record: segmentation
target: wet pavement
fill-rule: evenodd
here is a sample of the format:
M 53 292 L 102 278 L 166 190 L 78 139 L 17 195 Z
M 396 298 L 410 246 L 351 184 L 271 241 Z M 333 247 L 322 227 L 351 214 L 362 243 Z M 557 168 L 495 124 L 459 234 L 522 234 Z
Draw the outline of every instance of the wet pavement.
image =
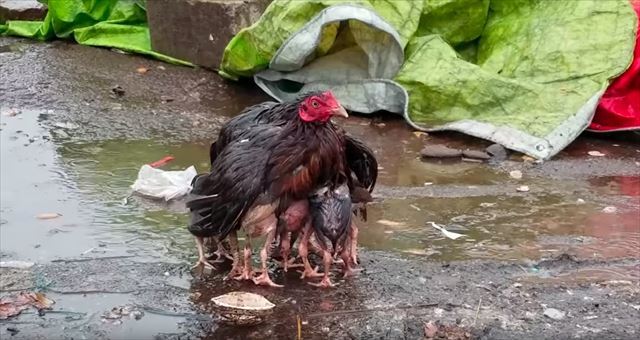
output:
M 200 172 L 208 169 L 208 144 L 222 123 L 245 106 L 268 99 L 251 85 L 221 82 L 212 72 L 175 66 L 103 49 L 79 46 L 60 41 L 46 44 L 0 37 L 0 111 L 17 115 L 0 115 L 0 261 L 30 261 L 36 264 L 28 269 L 0 268 L 0 296 L 21 290 L 40 290 L 57 303 L 42 316 L 30 309 L 15 317 L 0 321 L 0 338 L 41 338 L 178 339 L 189 338 L 297 338 L 299 316 L 302 338 L 424 338 L 424 323 L 434 320 L 460 330 L 461 338 L 635 338 L 640 329 L 636 321 L 640 315 L 640 144 L 636 136 L 616 140 L 584 135 L 553 160 L 539 165 L 514 154 L 501 163 L 476 163 L 457 160 L 420 160 L 419 151 L 426 144 L 444 144 L 454 147 L 482 149 L 489 143 L 455 134 L 416 135 L 397 117 L 351 118 L 343 125 L 352 133 L 363 138 L 377 153 L 381 170 L 367 222 L 360 222 L 362 273 L 350 280 L 337 280 L 339 287 L 328 292 L 304 284 L 295 273 L 274 273 L 275 282 L 284 283 L 285 289 L 269 289 L 236 282 L 222 282 L 221 274 L 188 270 L 195 257 L 195 245 L 187 230 L 183 201 L 164 203 L 129 194 L 140 166 L 172 154 L 176 159 L 163 169 L 183 169 L 193 164 Z M 262 326 L 239 328 L 217 324 L 209 298 L 234 290 L 260 293 L 276 304 L 275 312 Z M 114 307 L 128 306 L 141 312 L 142 317 L 105 318 Z M 452 241 L 427 222 L 435 222 L 466 236 Z M 549 307 L 566 313 L 558 321 L 542 314 Z M 41 213 L 61 213 L 60 217 L 45 220 L 36 218 Z M 516 169 L 524 174 L 520 180 L 508 174 Z M 121 97 L 111 90 L 117 85 L 125 91 Z M 605 157 L 588 156 L 588 151 L 601 151 Z M 518 192 L 517 187 L 528 185 L 528 192 Z M 143 74 L 136 71 L 140 66 L 149 70 Z

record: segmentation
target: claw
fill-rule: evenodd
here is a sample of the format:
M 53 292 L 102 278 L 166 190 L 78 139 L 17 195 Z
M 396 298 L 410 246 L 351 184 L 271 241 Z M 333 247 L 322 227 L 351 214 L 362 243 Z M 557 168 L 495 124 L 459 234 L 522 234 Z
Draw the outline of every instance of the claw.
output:
M 303 279 L 308 278 L 323 277 L 324 275 L 323 273 L 319 273 L 318 271 L 318 267 L 317 266 L 313 269 L 309 268 L 307 268 L 302 272 L 300 273 L 302 274 L 300 278 Z
M 328 276 L 324 276 L 323 280 L 322 281 L 318 283 L 314 283 L 308 282 L 308 284 L 314 286 L 324 288 L 332 288 L 337 286 L 331 282 Z
M 273 282 L 270 278 L 268 272 L 264 271 L 262 274 L 257 277 L 253 277 L 253 282 L 257 285 L 265 285 L 267 286 L 281 288 L 285 286 L 281 285 L 280 285 Z
M 193 269 L 202 265 L 206 268 L 215 269 L 214 265 L 206 260 L 204 257 L 202 257 L 198 259 L 198 261 L 189 269 Z

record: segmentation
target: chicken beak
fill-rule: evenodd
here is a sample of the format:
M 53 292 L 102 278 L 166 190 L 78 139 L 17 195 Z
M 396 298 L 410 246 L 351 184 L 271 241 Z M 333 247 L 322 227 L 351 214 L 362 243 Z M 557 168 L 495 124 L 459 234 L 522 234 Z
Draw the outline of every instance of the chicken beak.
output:
M 336 108 L 335 108 L 331 111 L 331 115 L 336 116 L 340 116 L 346 118 L 350 117 L 349 116 L 347 112 L 343 106 L 341 105 L 340 105 Z

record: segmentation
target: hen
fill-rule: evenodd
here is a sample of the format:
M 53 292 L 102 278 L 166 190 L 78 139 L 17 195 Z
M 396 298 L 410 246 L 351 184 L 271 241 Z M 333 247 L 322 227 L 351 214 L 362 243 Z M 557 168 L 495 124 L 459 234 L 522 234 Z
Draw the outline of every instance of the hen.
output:
M 372 150 L 361 141 L 345 133 L 345 161 L 349 169 L 349 176 L 348 181 L 352 200 L 362 218 L 366 220 L 366 203 L 372 200 L 370 194 L 376 183 L 378 172 L 378 164 Z M 295 117 L 295 111 L 285 109 L 276 102 L 264 102 L 246 108 L 238 115 L 227 122 L 221 129 L 217 140 L 211 144 L 209 153 L 212 167 L 220 152 L 231 142 L 238 139 L 242 135 L 256 126 L 267 124 L 278 126 L 282 126 Z M 284 258 L 284 268 L 286 272 L 288 265 L 288 257 L 290 245 L 294 243 L 307 217 L 308 211 L 308 204 L 304 201 L 292 202 L 290 209 L 284 212 L 285 218 L 279 218 L 278 234 L 280 241 L 281 254 Z M 216 239 L 218 260 L 223 256 L 227 256 L 224 248 Z M 356 252 L 354 250 L 353 255 L 355 263 Z
M 233 130 L 232 138 L 224 139 L 225 146 L 214 150 L 211 172 L 195 180 L 192 194 L 197 196 L 186 203 L 192 214 L 188 230 L 196 237 L 199 254 L 199 263 L 206 263 L 202 249 L 204 237 L 212 237 L 221 240 L 229 236 L 234 260 L 231 276 L 240 271 L 239 253 L 235 233 L 242 228 L 247 235 L 244 250 L 244 264 L 239 279 L 251 279 L 251 238 L 260 235 L 266 235 L 266 241 L 260 253 L 263 274 L 254 279 L 254 283 L 276 286 L 268 276 L 267 263 L 269 246 L 274 239 L 276 232 L 277 216 L 293 202 L 305 199 L 318 184 L 330 181 L 346 172 L 344 152 L 344 135 L 328 120 L 335 115 L 348 117 L 347 113 L 330 92 L 309 95 L 302 99 L 272 106 L 291 119 L 281 124 L 251 124 L 248 128 Z

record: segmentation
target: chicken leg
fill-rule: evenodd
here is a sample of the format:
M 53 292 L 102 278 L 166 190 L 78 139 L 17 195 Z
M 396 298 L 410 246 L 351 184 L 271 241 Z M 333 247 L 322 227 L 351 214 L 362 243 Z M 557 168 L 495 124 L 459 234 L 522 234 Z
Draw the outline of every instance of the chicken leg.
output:
M 243 267 L 240 260 L 240 254 L 237 237 L 237 232 L 233 231 L 229 235 L 229 239 L 230 249 L 232 253 L 233 264 L 231 270 L 228 274 L 225 279 L 234 278 L 234 279 L 242 273 L 242 269 Z
M 224 246 L 223 242 L 220 240 L 216 238 L 215 240 L 217 247 L 216 251 L 214 253 L 216 256 L 216 260 L 212 261 L 214 263 L 222 263 L 226 261 L 227 259 L 232 260 L 233 260 L 233 258 L 228 252 Z
M 198 257 L 199 255 L 198 261 L 190 268 L 192 269 L 202 265 L 206 268 L 210 268 L 212 269 L 215 267 L 210 263 L 208 262 L 205 256 L 204 251 L 204 238 L 202 237 L 196 237 L 196 243 L 198 251 Z
M 333 261 L 333 258 L 331 254 L 328 250 L 324 249 L 323 250 L 323 256 L 324 274 L 323 274 L 321 282 L 317 283 L 308 283 L 311 285 L 326 288 L 335 287 L 335 285 L 330 281 L 329 274 L 331 265 Z
M 358 228 L 356 224 L 352 220 L 349 238 L 351 239 L 350 250 L 352 263 L 355 265 L 358 265 L 357 250 L 357 246 Z
M 264 229 L 267 233 L 266 239 L 263 247 L 260 252 L 261 264 L 261 274 L 253 279 L 254 283 L 257 285 L 265 285 L 273 287 L 283 287 L 283 285 L 279 285 L 274 283 L 270 278 L 267 264 L 268 262 L 271 246 L 275 238 L 276 234 L 276 221 L 275 217 L 271 217 L 266 223 L 268 223 L 271 225 Z M 287 261 L 285 257 L 285 263 Z
M 307 278 L 319 277 L 324 276 L 316 270 L 319 268 L 312 268 L 308 259 L 308 254 L 310 238 L 313 232 L 310 222 L 307 222 L 303 229 L 303 234 L 299 244 L 299 254 L 302 259 L 303 263 L 304 271 L 302 272 L 301 279 Z
M 251 259 L 252 254 L 251 239 L 248 234 L 245 243 L 243 253 L 243 262 L 244 260 L 242 271 L 240 275 L 233 278 L 239 280 L 252 280 L 253 276 L 253 272 L 252 268 Z

